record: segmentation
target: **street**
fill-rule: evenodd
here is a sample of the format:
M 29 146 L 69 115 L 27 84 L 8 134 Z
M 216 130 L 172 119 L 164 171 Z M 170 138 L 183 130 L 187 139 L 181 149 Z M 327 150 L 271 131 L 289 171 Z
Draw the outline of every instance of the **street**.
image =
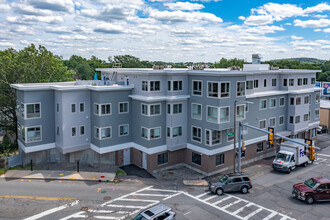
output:
M 293 184 L 303 181 L 311 177 L 325 176 L 330 178 L 330 147 L 326 147 L 319 153 L 315 162 L 307 167 L 298 167 L 289 174 L 273 171 L 268 165 L 263 167 L 267 172 L 252 178 L 253 187 L 248 194 L 234 193 L 228 193 L 222 196 L 215 195 L 207 191 L 206 187 L 195 187 L 178 184 L 174 181 L 131 177 L 119 177 L 115 183 L 109 183 L 87 182 L 30 180 L 24 179 L 10 180 L 0 179 L 0 219 L 63 219 L 130 219 L 139 212 L 158 203 L 164 203 L 171 207 L 177 214 L 176 219 L 234 219 L 255 220 L 259 219 L 270 220 L 284 219 L 315 220 L 323 220 L 330 219 L 329 202 L 317 202 L 312 205 L 308 205 L 304 202 L 294 198 L 291 193 Z

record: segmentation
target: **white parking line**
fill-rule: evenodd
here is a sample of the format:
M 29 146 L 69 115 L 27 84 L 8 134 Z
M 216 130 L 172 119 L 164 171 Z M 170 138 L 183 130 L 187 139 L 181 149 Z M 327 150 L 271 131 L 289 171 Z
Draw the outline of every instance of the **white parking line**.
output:
M 243 218 L 243 220 L 247 220 L 251 217 L 255 215 L 259 212 L 263 210 L 263 208 L 260 208 L 256 210 Z
M 209 192 L 205 192 L 207 193 L 203 193 L 195 197 L 198 198 L 199 198 L 205 195 L 209 194 Z
M 186 215 L 192 212 L 190 211 L 184 214 L 185 215 Z
M 121 208 L 137 209 L 142 209 L 145 207 L 143 206 L 134 206 L 122 205 L 110 204 L 105 205 L 108 207 Z
M 216 205 L 228 199 L 233 198 L 230 196 L 229 196 L 225 197 L 225 198 L 211 204 Z
M 235 215 L 242 211 L 244 211 L 242 210 L 248 207 L 253 206 L 251 205 L 253 204 L 249 203 L 244 206 L 238 209 L 234 212 L 232 213 Z
M 212 199 L 216 197 L 220 197 L 218 195 L 214 195 L 207 198 L 203 200 L 206 201 L 207 201 Z
M 276 215 L 278 214 L 276 212 L 272 212 L 272 213 L 264 218 L 262 219 L 264 220 L 268 220 L 275 216 Z
M 174 194 L 163 199 L 164 201 L 179 195 L 183 193 L 181 192 L 177 192 L 179 193 Z
M 166 197 L 169 195 L 159 194 L 148 194 L 136 193 L 132 195 L 139 196 L 149 196 L 162 197 Z
M 59 219 L 62 220 L 67 220 L 71 218 L 85 218 L 89 217 L 85 214 L 84 213 L 86 212 L 82 211 L 79 211 L 81 212 L 78 212 L 69 216 L 68 216 L 64 218 Z
M 137 199 L 132 199 L 122 198 L 124 199 L 120 199 L 116 201 L 126 201 L 141 202 L 149 203 L 160 202 L 157 200 L 151 200 Z
M 233 202 L 226 205 L 221 208 L 226 209 L 229 207 L 242 201 L 243 200 L 237 200 Z

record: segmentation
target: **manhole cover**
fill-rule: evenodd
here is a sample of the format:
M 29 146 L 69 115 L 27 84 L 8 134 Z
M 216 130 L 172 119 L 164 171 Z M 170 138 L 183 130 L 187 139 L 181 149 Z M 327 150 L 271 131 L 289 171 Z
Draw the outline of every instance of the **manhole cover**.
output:
M 111 197 L 109 196 L 107 196 L 102 199 L 106 200 L 111 200 Z
M 88 211 L 88 207 L 83 207 L 82 206 L 81 211 Z

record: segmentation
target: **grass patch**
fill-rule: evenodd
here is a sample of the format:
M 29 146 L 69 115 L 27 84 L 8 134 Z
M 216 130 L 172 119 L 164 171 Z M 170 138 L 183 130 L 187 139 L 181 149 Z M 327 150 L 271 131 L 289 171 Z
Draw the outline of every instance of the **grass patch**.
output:
M 9 168 L 9 170 L 31 170 L 31 165 L 29 165 L 31 164 L 27 165 L 24 167 L 20 165 L 18 166 Z
M 0 175 L 4 174 L 6 172 L 4 168 L 0 169 Z
M 120 175 L 124 176 L 128 174 L 124 171 L 120 169 L 117 169 L 116 174 L 116 175 Z

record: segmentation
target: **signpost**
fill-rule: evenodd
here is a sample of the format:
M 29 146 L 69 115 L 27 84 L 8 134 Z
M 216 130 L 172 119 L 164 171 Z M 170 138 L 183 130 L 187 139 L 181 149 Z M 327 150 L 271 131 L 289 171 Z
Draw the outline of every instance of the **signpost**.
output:
M 233 133 L 226 133 L 227 136 L 233 136 L 235 134 Z

